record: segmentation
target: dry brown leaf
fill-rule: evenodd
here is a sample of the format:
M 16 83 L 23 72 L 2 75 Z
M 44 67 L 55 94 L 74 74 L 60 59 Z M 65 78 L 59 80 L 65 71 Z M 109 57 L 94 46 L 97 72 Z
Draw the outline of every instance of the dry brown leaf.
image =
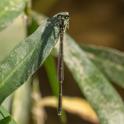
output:
M 96 114 L 93 109 L 92 109 L 90 105 L 86 100 L 76 97 L 63 97 L 63 109 L 67 111 L 68 112 L 75 114 L 76 114 L 82 118 L 86 120 L 94 123 L 98 123 L 98 119 Z M 53 107 L 57 107 L 57 101 L 58 101 L 56 97 L 50 97 L 52 96 L 48 97 L 42 98 L 43 99 L 39 101 L 38 104 L 40 107 L 47 107 L 45 106 Z

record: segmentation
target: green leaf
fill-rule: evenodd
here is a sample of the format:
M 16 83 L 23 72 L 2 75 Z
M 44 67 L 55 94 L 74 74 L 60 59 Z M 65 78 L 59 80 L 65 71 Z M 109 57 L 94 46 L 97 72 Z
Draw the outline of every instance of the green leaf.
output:
M 50 86 L 51 86 L 51 89 L 54 96 L 58 96 L 58 88 L 59 84 L 58 86 L 57 71 L 56 64 L 53 56 L 51 55 L 49 55 L 44 63 L 45 70 L 47 74 Z M 35 30 L 41 22 L 38 20 L 41 20 L 45 18 L 45 17 L 40 16 L 39 14 L 33 11 L 31 14 L 32 18 L 32 22 L 31 20 L 32 24 L 28 27 L 29 31 L 30 32 L 31 32 Z
M 9 116 L 7 117 L 3 118 L 5 119 L 0 120 L 0 124 L 16 124 L 14 120 Z
M 2 30 L 4 28 L 11 22 L 22 12 L 23 12 L 24 8 L 25 8 L 25 4 L 27 0 L 0 0 L 0 30 Z
M 92 45 L 85 45 L 81 44 L 82 49 L 86 51 L 89 58 L 94 62 L 96 66 L 98 66 L 101 71 L 112 81 L 118 85 L 124 88 L 124 53 L 114 49 L 110 48 L 101 47 L 97 47 Z
M 124 122 L 124 105 L 122 100 L 118 94 L 109 82 L 104 76 L 97 68 L 88 58 L 85 52 L 81 50 L 81 49 L 74 41 L 71 37 L 67 36 L 66 37 L 66 41 L 63 43 L 65 44 L 64 48 L 65 52 L 64 56 L 65 58 L 65 62 L 67 66 L 71 72 L 76 81 L 79 86 L 79 87 L 95 110 L 97 113 L 100 120 L 100 124 L 118 124 L 116 123 L 123 124 Z
M 50 55 L 46 60 L 44 63 L 45 70 L 46 70 L 49 81 L 49 82 L 51 86 L 52 91 L 55 96 L 58 96 L 58 85 L 57 74 L 56 69 L 57 71 L 55 63 L 54 58 Z
M 0 107 L 0 124 L 16 124 L 16 123 L 11 117 L 7 111 L 1 106 Z
M 58 40 L 59 36 L 59 29 L 60 29 L 58 24 L 59 24 L 61 20 L 58 19 L 58 14 L 51 18 L 44 20 L 39 28 L 30 36 L 23 41 L 17 46 L 13 49 L 9 55 L 0 65 L 0 103 L 11 93 L 21 85 L 30 77 L 31 77 L 43 63 L 47 57 L 50 53 L 52 49 L 55 45 Z M 66 24 L 68 23 L 68 19 L 65 19 L 64 22 Z M 64 13 L 60 13 L 63 15 L 67 14 L 66 12 Z
M 47 73 L 48 78 L 50 86 L 51 86 L 51 89 L 54 96 L 58 96 L 58 85 L 57 74 L 57 70 L 54 58 L 52 55 L 49 55 L 44 63 L 45 70 Z M 35 30 L 41 22 L 38 20 L 41 20 L 45 18 L 45 17 L 40 16 L 37 12 L 36 14 L 34 11 L 31 13 L 32 17 L 32 22 L 31 20 L 32 24 L 28 27 L 29 31 L 30 32 L 31 32 Z

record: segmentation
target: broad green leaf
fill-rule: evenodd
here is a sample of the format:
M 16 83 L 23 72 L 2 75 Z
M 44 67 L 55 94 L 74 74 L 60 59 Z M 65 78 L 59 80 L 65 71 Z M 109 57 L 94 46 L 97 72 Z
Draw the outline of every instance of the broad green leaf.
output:
M 17 124 L 15 122 L 6 110 L 1 106 L 0 107 L 0 124 Z
M 23 41 L 17 46 L 13 49 L 9 55 L 0 65 L 0 103 L 11 93 L 21 85 L 30 77 L 36 72 L 38 68 L 42 65 L 44 61 L 50 53 L 52 49 L 55 45 L 58 40 L 59 36 L 59 24 L 61 20 L 57 17 L 58 15 L 58 14 L 54 16 L 51 18 L 43 20 L 40 27 L 31 35 Z M 66 24 L 68 23 L 68 19 L 65 19 L 64 22 Z M 62 13 L 60 14 L 65 15 L 68 13 L 64 12 L 66 13 Z
M 80 89 L 95 110 L 100 120 L 100 124 L 118 124 L 116 123 L 123 124 L 124 122 L 124 104 L 122 100 L 118 94 L 109 82 L 101 72 L 90 60 L 87 56 L 87 54 L 76 44 L 72 38 L 67 35 L 66 34 L 66 39 L 64 42 L 64 60 L 67 66 L 71 72 L 76 81 L 79 86 Z M 36 19 L 38 19 L 37 21 L 39 24 L 39 18 L 38 14 Z
M 0 32 L 0 61 L 4 59 L 9 53 L 20 41 L 21 39 L 22 41 L 25 37 L 25 32 L 26 34 L 25 28 L 24 21 L 22 17 L 23 16 L 19 16 L 19 17 L 15 19 L 13 23 L 5 29 Z M 3 107 L 7 109 L 6 110 L 10 112 L 10 109 L 12 101 L 12 95 L 8 97 L 2 104 Z M 18 32 L 19 29 L 19 34 Z
M 23 12 L 24 8 L 25 8 L 25 4 L 27 0 L 0 0 L 0 30 L 2 30 L 4 28 L 11 22 L 22 12 Z
M 124 122 L 124 104 L 122 100 L 118 94 L 109 82 L 104 76 L 97 68 L 88 58 L 86 54 L 74 41 L 71 37 L 67 36 L 66 35 L 66 39 L 64 43 L 65 44 L 64 47 L 65 52 L 64 56 L 65 62 L 67 66 L 71 72 L 76 81 L 79 86 L 79 87 L 82 92 L 89 101 L 97 113 L 100 120 L 100 124 L 118 124 L 116 123 L 123 124 Z
M 51 88 L 53 95 L 58 96 L 58 85 L 57 74 L 57 70 L 56 66 L 55 61 L 52 55 L 49 55 L 44 63 L 45 70 L 47 73 L 48 78 Z M 38 13 L 32 12 L 32 24 L 29 28 L 30 33 L 31 31 L 36 29 L 37 26 L 38 28 L 38 25 L 42 22 L 38 21 L 41 20 L 47 17 L 43 16 L 40 16 Z
M 51 88 L 53 95 L 58 96 L 58 85 L 57 74 L 57 70 L 54 58 L 52 55 L 49 55 L 44 63 L 45 70 L 47 73 L 48 78 Z M 29 28 L 29 32 L 34 31 L 38 25 L 42 22 L 38 21 L 41 20 L 47 17 L 43 16 L 41 16 L 37 13 L 33 11 L 31 14 L 32 14 L 32 24 Z
M 30 110 L 32 105 L 30 104 L 32 104 L 31 99 L 31 85 L 33 78 L 31 78 L 27 81 L 20 87 L 14 92 L 12 101 L 11 110 L 12 115 L 15 121 L 19 124 L 28 124 L 28 123 L 30 119 L 30 112 L 31 112 Z M 28 18 L 25 21 L 25 25 L 24 22 L 24 17 L 23 20 L 23 25 L 26 26 L 25 31 L 26 29 L 25 33 L 26 33 L 25 37 L 30 35 L 34 32 L 34 30 L 30 30 L 30 31 L 29 33 L 29 28 L 27 27 L 31 26 L 29 24 L 31 23 L 28 23 L 30 18 L 26 17 Z M 35 31 L 38 27 L 38 25 L 36 29 L 35 27 Z M 32 27 L 31 29 L 33 29 Z
M 124 53 L 114 49 L 110 48 L 100 47 L 96 47 L 92 45 L 85 45 L 81 44 L 82 49 L 86 51 L 89 58 L 94 62 L 96 66 L 98 66 L 101 71 L 112 81 L 118 85 L 124 88 Z

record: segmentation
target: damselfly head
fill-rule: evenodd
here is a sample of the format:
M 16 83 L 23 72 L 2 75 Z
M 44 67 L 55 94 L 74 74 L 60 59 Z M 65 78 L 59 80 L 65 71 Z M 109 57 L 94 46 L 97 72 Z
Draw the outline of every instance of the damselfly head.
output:
M 69 22 L 69 13 L 67 12 L 61 12 L 55 15 L 51 18 L 50 17 L 50 21 L 51 19 L 55 21 L 57 22 L 55 23 L 57 26 L 61 26 L 65 29 L 68 28 Z
M 56 15 L 56 16 L 60 23 L 60 27 L 61 25 L 65 28 L 69 28 L 69 21 L 70 17 L 69 19 L 69 13 L 67 12 L 62 12 Z
M 49 17 L 47 21 L 50 22 L 55 22 L 52 24 L 60 27 L 64 27 L 63 28 L 65 32 L 65 29 L 69 27 L 69 13 L 67 12 L 61 12 L 57 14 L 50 18 Z

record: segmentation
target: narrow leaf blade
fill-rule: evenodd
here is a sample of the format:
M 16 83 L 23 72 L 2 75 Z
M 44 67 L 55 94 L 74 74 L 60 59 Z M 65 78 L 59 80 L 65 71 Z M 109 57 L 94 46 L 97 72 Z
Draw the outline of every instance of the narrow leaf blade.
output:
M 59 26 L 60 20 L 57 18 L 58 14 L 51 18 L 44 20 L 41 25 L 32 35 L 27 38 L 12 50 L 8 57 L 0 64 L 0 103 L 11 93 L 21 85 L 30 77 L 34 74 L 37 69 L 42 65 L 44 61 L 50 53 L 52 49 L 55 45 L 58 40 L 59 36 Z M 65 19 L 65 24 L 68 23 L 68 19 Z M 66 13 L 61 13 L 64 14 L 68 14 Z
M 100 120 L 100 124 L 118 124 L 116 123 L 123 124 L 124 122 L 124 105 L 122 100 L 118 94 L 112 86 L 99 70 L 94 65 L 87 57 L 86 53 L 82 51 L 80 47 L 75 43 L 73 39 L 68 36 L 66 36 L 65 47 L 65 62 L 67 66 L 71 72 L 76 81 L 79 86 L 79 87 L 82 92 L 86 97 L 97 113 Z
M 124 53 L 114 49 L 110 48 L 101 47 L 97 47 L 92 45 L 87 45 L 81 44 L 82 49 L 85 50 L 89 58 L 94 62 L 96 66 L 98 66 L 101 71 L 112 81 L 116 84 L 124 88 Z
M 0 30 L 2 30 L 4 28 L 11 22 L 19 15 L 20 15 L 21 11 L 22 13 L 25 7 L 25 4 L 27 0 L 0 0 Z

